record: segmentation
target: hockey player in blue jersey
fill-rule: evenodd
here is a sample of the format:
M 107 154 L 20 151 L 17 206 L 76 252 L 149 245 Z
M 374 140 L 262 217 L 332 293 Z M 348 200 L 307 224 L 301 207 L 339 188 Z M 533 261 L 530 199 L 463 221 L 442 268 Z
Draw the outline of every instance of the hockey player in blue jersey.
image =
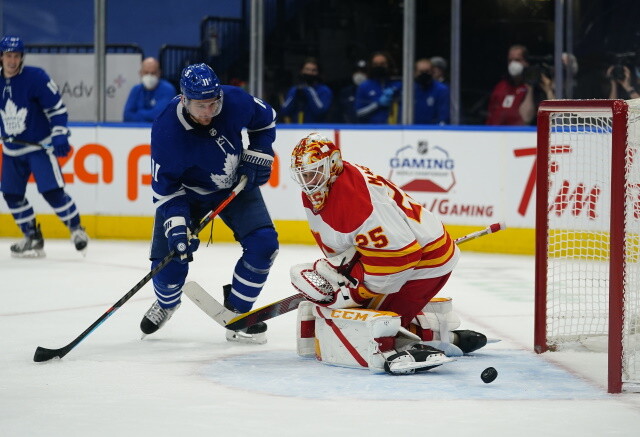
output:
M 33 174 L 39 191 L 71 233 L 71 239 L 76 249 L 84 254 L 88 241 L 88 236 L 81 225 L 79 212 L 74 201 L 64 190 L 64 183 L 60 167 L 56 157 L 65 157 L 70 151 L 67 123 L 67 111 L 56 85 L 41 68 L 23 65 L 24 43 L 18 36 L 5 36 L 0 42 L 0 57 L 2 81 L 0 85 L 0 110 L 3 160 L 0 189 L 12 215 L 25 237 L 10 247 L 12 255 L 18 257 L 44 257 L 44 241 L 40 227 L 36 222 L 35 213 L 25 196 L 28 178 Z
M 182 290 L 188 271 L 188 264 L 200 242 L 191 232 L 198 224 L 201 218 L 227 197 L 241 175 L 247 175 L 248 184 L 219 215 L 233 232 L 236 240 L 241 244 L 243 252 L 234 269 L 231 284 L 223 287 L 225 306 L 234 311 L 242 313 L 249 311 L 261 291 L 278 250 L 277 234 L 258 187 L 269 180 L 274 153 L 271 145 L 275 139 L 275 111 L 266 103 L 250 95 L 240 88 L 221 84 L 213 70 L 205 64 L 187 66 L 182 72 L 180 82 L 181 94 L 172 100 L 153 123 L 151 135 L 152 180 L 153 198 L 156 209 L 150 257 L 153 269 L 172 249 L 178 255 L 152 279 L 157 299 L 142 319 L 140 326 L 144 336 L 155 332 L 164 325 L 180 305 Z M 262 322 L 241 331 L 227 331 L 227 340 L 261 344 L 266 342 L 266 324 Z M 243 128 L 247 129 L 249 147 L 244 150 L 241 134 Z

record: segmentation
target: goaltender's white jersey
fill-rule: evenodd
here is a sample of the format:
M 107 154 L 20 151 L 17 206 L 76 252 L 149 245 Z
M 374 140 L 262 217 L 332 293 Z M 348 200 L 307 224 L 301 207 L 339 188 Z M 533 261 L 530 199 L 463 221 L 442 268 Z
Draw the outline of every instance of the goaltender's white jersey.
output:
M 344 162 L 344 171 L 333 184 L 324 207 L 315 215 L 309 201 L 303 193 L 303 203 L 311 230 L 317 242 L 327 257 L 336 256 L 355 246 L 364 269 L 364 285 L 368 291 L 378 294 L 396 293 L 407 281 L 439 277 L 451 272 L 459 259 L 459 250 L 439 219 L 394 184 L 364 167 Z

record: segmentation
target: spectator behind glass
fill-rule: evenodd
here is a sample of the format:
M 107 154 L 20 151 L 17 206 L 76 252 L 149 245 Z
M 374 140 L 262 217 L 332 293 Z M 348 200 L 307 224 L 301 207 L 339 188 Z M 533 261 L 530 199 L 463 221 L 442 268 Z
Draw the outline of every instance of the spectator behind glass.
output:
M 141 83 L 132 88 L 125 105 L 123 118 L 125 122 L 153 122 L 156 117 L 161 113 L 169 102 L 177 93 L 173 85 L 167 81 L 160 78 L 161 74 L 160 66 L 158 62 L 155 58 L 149 57 L 142 61 L 140 72 Z
M 358 119 L 356 115 L 355 104 L 356 93 L 359 85 L 367 79 L 367 69 L 365 60 L 359 60 L 355 65 L 351 76 L 349 84 L 341 88 L 338 94 L 338 113 L 335 120 L 340 123 L 348 123 L 353 124 L 358 123 Z
M 640 98 L 640 95 L 637 90 L 638 84 L 638 67 L 632 66 L 633 70 L 626 65 L 612 65 L 607 70 L 606 75 L 610 83 L 610 88 L 609 99 L 616 99 L 620 98 L 625 100 L 630 99 Z
M 299 83 L 289 89 L 281 109 L 281 115 L 287 117 L 285 121 L 293 123 L 316 123 L 326 121 L 326 116 L 330 108 L 333 97 L 333 93 L 330 88 L 321 82 L 319 74 L 320 70 L 318 61 L 314 58 L 307 58 L 303 63 L 300 73 Z
M 448 86 L 432 78 L 432 64 L 429 59 L 423 58 L 416 61 L 415 66 L 414 101 L 414 124 L 436 124 L 443 125 L 449 123 L 450 107 L 450 94 Z
M 527 59 L 527 50 L 525 46 L 519 45 L 514 45 L 510 47 L 508 54 L 508 76 L 497 83 L 490 96 L 488 110 L 488 117 L 486 121 L 486 125 L 527 125 L 533 120 L 534 112 L 533 89 L 525 84 L 523 75 L 525 68 L 529 66 Z
M 441 82 L 446 83 L 447 62 L 445 59 L 439 56 L 435 56 L 430 58 L 431 64 L 432 65 L 431 70 L 433 79 Z
M 391 56 L 384 52 L 375 52 L 371 58 L 369 74 L 369 78 L 358 87 L 356 94 L 355 105 L 356 113 L 359 122 L 373 124 L 397 124 L 398 118 L 398 106 L 402 85 L 401 81 L 390 79 L 394 69 L 394 65 Z

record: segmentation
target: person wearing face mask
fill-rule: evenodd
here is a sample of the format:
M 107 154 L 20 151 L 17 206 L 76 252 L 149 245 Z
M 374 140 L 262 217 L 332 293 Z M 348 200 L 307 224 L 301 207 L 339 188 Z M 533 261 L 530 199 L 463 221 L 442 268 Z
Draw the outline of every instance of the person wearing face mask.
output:
M 123 118 L 125 122 L 153 122 L 171 100 L 177 93 L 175 87 L 168 81 L 160 78 L 161 72 L 159 63 L 155 58 L 149 57 L 142 61 L 140 72 L 141 83 L 134 86 L 131 90 L 125 105 Z
M 416 61 L 415 66 L 414 101 L 414 124 L 436 124 L 441 125 L 448 124 L 450 120 L 450 94 L 448 86 L 433 78 L 432 73 L 432 64 L 429 59 L 423 58 Z
M 314 58 L 307 58 L 303 63 L 300 72 L 299 83 L 289 89 L 281 108 L 281 115 L 286 118 L 284 120 L 292 123 L 312 123 L 325 122 L 329 110 L 333 99 L 333 92 L 329 87 L 321 82 L 319 74 L 320 70 L 318 61 Z
M 489 100 L 488 115 L 486 125 L 529 125 L 535 116 L 535 109 L 532 86 L 525 83 L 524 78 L 524 70 L 529 64 L 527 60 L 527 48 L 522 45 L 514 45 L 509 48 L 507 69 L 509 75 L 494 87 Z
M 355 111 L 355 99 L 357 90 L 360 84 L 364 82 L 367 78 L 367 68 L 366 61 L 362 59 L 355 63 L 350 79 L 348 79 L 349 83 L 341 88 L 338 94 L 338 103 L 334 121 L 340 123 L 345 123 L 354 124 L 359 122 Z
M 399 101 L 402 87 L 402 82 L 391 77 L 394 67 L 392 59 L 390 55 L 384 52 L 375 52 L 371 58 L 369 74 L 368 79 L 360 84 L 356 93 L 355 106 L 356 112 L 359 122 L 373 124 L 398 124 Z

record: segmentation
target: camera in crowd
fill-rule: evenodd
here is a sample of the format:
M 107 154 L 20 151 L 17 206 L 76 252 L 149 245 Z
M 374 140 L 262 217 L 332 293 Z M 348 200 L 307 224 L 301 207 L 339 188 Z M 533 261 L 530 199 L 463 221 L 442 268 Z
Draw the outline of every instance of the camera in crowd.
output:
M 554 69 L 553 65 L 554 61 L 553 54 L 539 56 L 533 55 L 528 56 L 529 66 L 524 69 L 523 76 L 524 81 L 532 86 L 536 86 L 540 84 L 543 73 L 548 78 L 552 79 L 554 75 Z
M 618 81 L 623 81 L 625 78 L 624 68 L 625 66 L 630 69 L 633 69 L 635 65 L 640 65 L 640 58 L 639 56 L 640 52 L 626 52 L 624 53 L 614 53 L 613 56 L 614 60 L 613 67 L 610 74 L 609 78 Z

